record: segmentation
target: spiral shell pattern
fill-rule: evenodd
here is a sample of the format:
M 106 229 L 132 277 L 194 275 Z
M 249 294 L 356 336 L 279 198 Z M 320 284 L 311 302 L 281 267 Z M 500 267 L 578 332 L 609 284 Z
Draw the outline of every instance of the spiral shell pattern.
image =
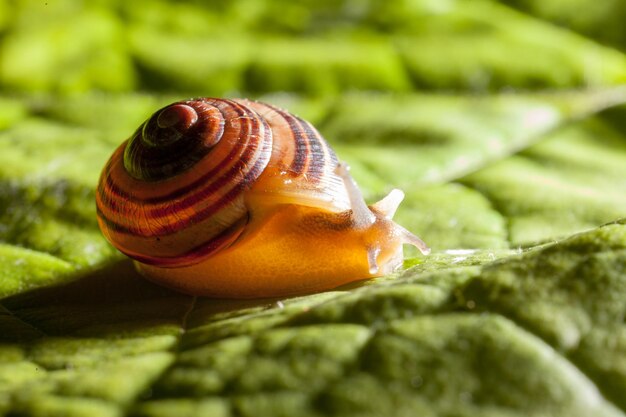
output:
M 278 204 L 299 200 L 308 205 L 331 206 L 338 210 L 348 207 L 347 198 L 340 179 L 333 173 L 338 159 L 321 136 L 309 123 L 273 106 L 253 101 L 202 98 L 174 103 L 158 111 L 115 151 L 102 172 L 96 198 L 99 224 L 106 238 L 122 252 L 142 263 L 167 267 L 187 266 L 199 262 L 233 243 L 242 233 L 251 216 L 245 197 L 251 190 Z

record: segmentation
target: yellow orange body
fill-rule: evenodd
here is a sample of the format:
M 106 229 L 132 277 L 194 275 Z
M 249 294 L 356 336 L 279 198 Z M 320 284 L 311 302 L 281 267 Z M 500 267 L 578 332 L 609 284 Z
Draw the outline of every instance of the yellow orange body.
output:
M 137 263 L 138 270 L 149 279 L 182 292 L 215 297 L 236 298 L 251 298 L 279 296 L 307 293 L 334 288 L 350 282 L 388 273 L 401 261 L 401 239 L 394 233 L 393 222 L 379 215 L 373 225 L 364 230 L 356 229 L 352 221 L 350 211 L 334 213 L 300 205 L 282 205 L 256 219 L 252 219 L 244 235 L 230 247 L 195 265 L 179 268 L 165 268 Z M 374 273 L 370 272 L 366 247 L 382 244 L 385 248 L 378 253 L 377 261 L 382 267 Z

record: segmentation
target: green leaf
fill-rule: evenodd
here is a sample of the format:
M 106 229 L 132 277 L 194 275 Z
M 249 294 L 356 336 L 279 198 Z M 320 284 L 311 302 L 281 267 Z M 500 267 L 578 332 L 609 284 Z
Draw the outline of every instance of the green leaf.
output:
M 102 9 L 89 8 L 77 16 L 67 16 L 67 12 L 60 12 L 56 19 L 42 12 L 43 8 L 39 7 L 36 18 L 31 15 L 17 21 L 15 29 L 6 36 L 0 49 L 0 85 L 11 90 L 24 91 L 83 92 L 94 88 L 110 91 L 126 91 L 132 89 L 135 83 L 135 74 L 130 60 L 124 49 L 120 25 L 114 16 Z
M 245 90 L 260 93 L 271 91 L 293 91 L 313 95 L 332 95 L 342 90 L 380 90 L 394 92 L 410 90 L 411 84 L 399 58 L 392 47 L 387 42 L 370 39 L 346 41 L 345 40 L 277 40 L 255 41 L 258 52 L 253 57 L 246 74 Z
M 609 0 L 601 2 L 597 2 L 590 0 L 557 0 L 549 2 L 538 0 L 507 0 L 502 3 L 509 4 L 543 19 L 576 31 L 591 38 L 624 50 L 626 43 L 626 31 L 622 23 L 626 17 L 626 12 L 620 0 Z M 585 13 L 579 13 L 582 9 Z
M 389 184 L 413 186 L 417 183 L 437 183 L 454 180 L 527 147 L 541 139 L 545 133 L 572 119 L 583 117 L 626 100 L 625 89 L 616 89 L 547 95 L 512 94 L 497 96 L 410 95 L 398 97 L 385 95 L 359 94 L 344 96 L 321 128 L 322 133 L 336 146 L 339 154 L 350 162 L 357 176 L 365 179 L 364 187 L 379 193 Z
M 156 287 L 138 278 L 126 262 L 68 285 L 5 300 L 4 305 L 14 315 L 49 337 L 24 339 L 21 344 L 4 344 L 0 364 L 0 375 L 4 375 L 5 408 L 28 413 L 70 413 L 81 407 L 93 408 L 95 413 L 119 412 L 130 403 L 139 415 L 175 415 L 203 410 L 244 415 L 369 415 L 390 411 L 408 413 L 417 410 L 427 415 L 454 413 L 465 415 L 623 415 L 609 401 L 621 404 L 623 368 L 607 366 L 606 354 L 618 360 L 625 352 L 620 340 L 625 305 L 626 225 L 615 223 L 552 245 L 492 261 L 492 257 L 475 257 L 465 266 L 426 273 L 420 265 L 396 278 L 343 293 L 337 292 L 287 300 L 234 302 L 187 298 Z M 151 396 L 141 396 L 151 386 Z
M 73 269 L 70 264 L 52 256 L 42 253 L 36 252 L 5 244 L 0 244 L 0 263 L 3 267 L 2 281 L 0 284 L 0 299 L 9 295 L 26 292 L 31 289 L 40 285 L 45 285 L 55 278 L 59 279 L 64 276 L 69 277 L 70 273 Z
M 626 288 L 626 229 L 623 222 L 604 227 L 593 232 L 574 237 L 560 244 L 551 245 L 538 252 L 532 252 L 521 258 L 485 269 L 481 275 L 469 281 L 462 293 L 463 298 L 472 301 L 472 305 L 478 310 L 494 311 L 507 316 L 547 341 L 596 381 L 600 389 L 622 409 L 626 406 L 626 402 L 621 394 L 626 388 L 626 381 L 622 374 L 625 369 L 623 360 L 626 349 L 623 318 L 626 311 L 624 300 Z
M 418 85 L 433 88 L 460 88 L 478 91 L 515 87 L 532 89 L 555 87 L 596 86 L 620 84 L 626 82 L 626 58 L 616 51 L 596 44 L 567 31 L 563 31 L 539 21 L 517 13 L 491 2 L 460 1 L 455 7 L 418 10 L 423 18 L 407 21 L 407 30 L 412 36 L 399 38 L 400 49 L 415 80 Z
M 196 2 L 96 0 L 90 2 L 0 1 L 0 269 L 0 416 L 285 416 L 624 417 L 626 381 L 626 106 L 623 7 L 613 0 L 506 1 L 432 0 L 364 1 L 337 0 Z M 407 195 L 395 219 L 425 240 L 434 251 L 427 257 L 407 251 L 403 271 L 321 293 L 284 299 L 216 300 L 178 294 L 145 281 L 101 236 L 95 216 L 94 191 L 101 168 L 113 150 L 158 108 L 175 100 L 202 95 L 252 96 L 286 108 L 313 122 L 350 166 L 369 203 L 400 186 Z
M 235 38 L 193 37 L 182 37 L 166 36 L 150 29 L 138 28 L 130 33 L 132 50 L 139 64 L 144 85 L 154 91 L 181 91 L 191 95 L 210 96 L 220 96 L 243 88 L 243 73 L 249 61 L 251 46 L 246 39 Z
M 481 192 L 508 220 L 509 239 L 512 245 L 522 245 L 562 237 L 625 216 L 626 198 L 626 144 L 623 130 L 616 129 L 600 119 L 590 119 L 557 130 L 546 137 L 543 142 L 519 154 L 462 179 L 461 182 Z

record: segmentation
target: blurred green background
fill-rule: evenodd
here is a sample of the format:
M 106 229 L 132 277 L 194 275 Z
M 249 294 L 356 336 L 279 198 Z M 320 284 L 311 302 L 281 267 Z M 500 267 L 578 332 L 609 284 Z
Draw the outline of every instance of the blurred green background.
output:
M 121 92 L 142 91 L 165 92 L 197 96 L 257 95 L 272 92 L 291 92 L 313 96 L 326 96 L 352 90 L 372 90 L 390 92 L 439 89 L 478 92 L 495 91 L 507 88 L 528 89 L 608 85 L 626 81 L 626 59 L 622 53 L 626 47 L 626 8 L 621 0 L 562 0 L 546 2 L 536 0 L 485 1 L 477 0 L 307 0 L 159 1 L 1 0 L 0 5 L 0 88 L 6 93 L 77 93 L 91 91 Z

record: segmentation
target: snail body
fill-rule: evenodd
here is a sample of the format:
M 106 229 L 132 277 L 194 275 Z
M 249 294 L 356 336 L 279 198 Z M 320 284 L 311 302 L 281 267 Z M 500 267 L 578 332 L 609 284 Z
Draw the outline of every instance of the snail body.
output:
M 148 279 L 177 290 L 196 295 L 233 298 L 253 298 L 300 294 L 333 288 L 346 283 L 389 273 L 402 262 L 402 245 L 408 242 L 425 253 L 429 250 L 421 240 L 391 220 L 403 197 L 402 191 L 395 190 L 378 203 L 368 207 L 346 166 L 338 162 L 335 153 L 312 125 L 288 112 L 267 104 L 252 101 L 202 98 L 174 103 L 158 111 L 115 151 L 102 172 L 96 196 L 99 225 L 106 238 L 122 252 L 134 259 L 138 271 Z

